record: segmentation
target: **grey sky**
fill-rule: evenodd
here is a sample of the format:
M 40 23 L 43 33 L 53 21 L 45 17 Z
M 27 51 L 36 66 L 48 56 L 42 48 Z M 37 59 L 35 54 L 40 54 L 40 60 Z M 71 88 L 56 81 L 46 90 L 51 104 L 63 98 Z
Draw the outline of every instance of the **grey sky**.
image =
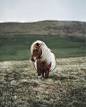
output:
M 0 0 L 0 22 L 11 22 L 9 21 L 14 22 L 14 21 L 21 22 L 19 21 L 31 22 L 45 20 L 64 20 L 85 21 L 86 23 L 86 0 Z

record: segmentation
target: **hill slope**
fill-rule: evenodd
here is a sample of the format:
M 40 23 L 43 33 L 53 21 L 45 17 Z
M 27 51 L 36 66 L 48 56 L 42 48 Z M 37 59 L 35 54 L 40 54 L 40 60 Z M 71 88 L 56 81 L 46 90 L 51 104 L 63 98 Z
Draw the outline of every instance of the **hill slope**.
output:
M 86 22 L 66 21 L 40 21 L 42 22 L 27 23 L 0 23 L 0 36 L 3 35 L 11 35 L 26 34 L 36 34 L 51 35 L 49 34 L 54 35 L 59 35 L 64 36 L 62 35 L 75 36 L 81 36 L 86 37 Z

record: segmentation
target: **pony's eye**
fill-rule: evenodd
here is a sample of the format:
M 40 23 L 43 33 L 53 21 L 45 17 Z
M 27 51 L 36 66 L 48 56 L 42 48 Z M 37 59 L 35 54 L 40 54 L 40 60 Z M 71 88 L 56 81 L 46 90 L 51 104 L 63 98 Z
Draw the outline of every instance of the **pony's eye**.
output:
M 39 51 L 38 49 L 37 52 Z

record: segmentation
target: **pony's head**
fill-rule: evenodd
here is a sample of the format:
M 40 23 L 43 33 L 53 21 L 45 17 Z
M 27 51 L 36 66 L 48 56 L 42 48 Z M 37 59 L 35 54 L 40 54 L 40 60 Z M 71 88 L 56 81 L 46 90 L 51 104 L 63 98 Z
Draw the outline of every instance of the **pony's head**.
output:
M 41 58 L 42 52 L 42 46 L 46 46 L 44 42 L 37 40 L 39 41 L 35 41 L 31 46 L 31 51 L 32 57 L 31 55 L 31 59 L 34 63 L 38 58 Z

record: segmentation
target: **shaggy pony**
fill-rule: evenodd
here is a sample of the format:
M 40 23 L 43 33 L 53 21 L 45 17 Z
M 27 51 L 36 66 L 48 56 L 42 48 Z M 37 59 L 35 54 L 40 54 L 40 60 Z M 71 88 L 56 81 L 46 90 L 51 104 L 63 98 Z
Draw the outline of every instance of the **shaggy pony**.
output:
M 34 42 L 31 46 L 31 55 L 32 53 L 31 59 L 34 64 L 35 69 L 36 69 L 38 74 L 38 78 L 42 78 L 40 77 L 44 78 L 48 78 L 49 76 L 50 71 L 54 70 L 54 68 L 55 68 L 57 63 L 56 58 L 52 51 L 52 50 L 49 49 L 43 41 L 38 40 Z

